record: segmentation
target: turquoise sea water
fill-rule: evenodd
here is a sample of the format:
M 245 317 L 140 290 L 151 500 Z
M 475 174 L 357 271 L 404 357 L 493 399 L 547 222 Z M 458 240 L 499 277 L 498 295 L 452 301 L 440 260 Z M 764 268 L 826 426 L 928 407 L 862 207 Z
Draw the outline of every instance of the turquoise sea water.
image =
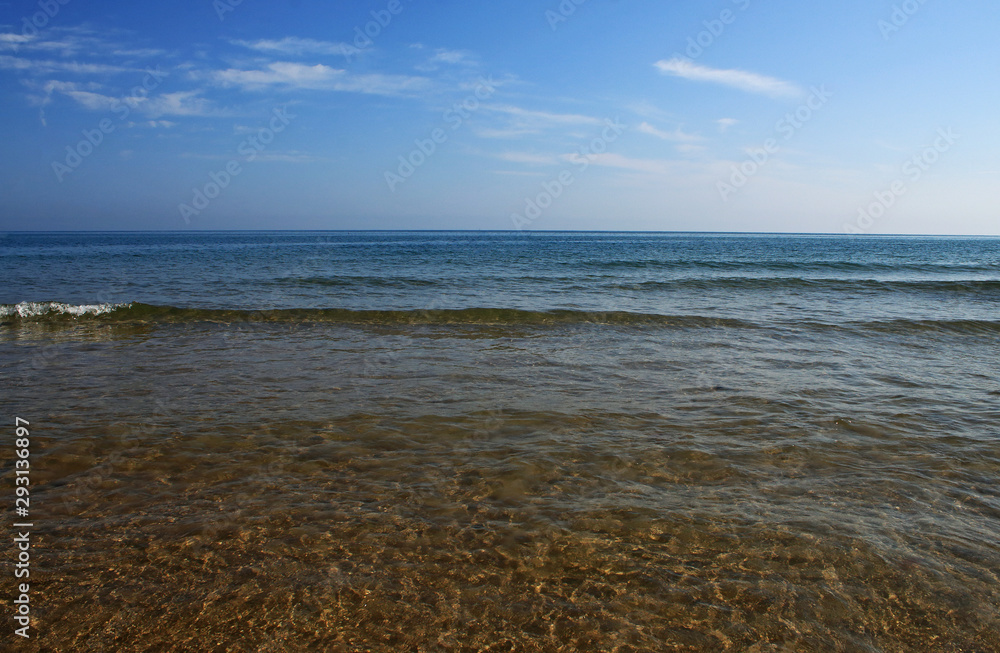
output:
M 0 240 L 1 413 L 33 422 L 32 495 L 38 564 L 35 650 L 984 651 L 1000 650 L 1000 239 L 599 233 L 258 232 L 203 234 L 8 234 Z M 13 488 L 13 450 L 1 457 L 6 487 Z

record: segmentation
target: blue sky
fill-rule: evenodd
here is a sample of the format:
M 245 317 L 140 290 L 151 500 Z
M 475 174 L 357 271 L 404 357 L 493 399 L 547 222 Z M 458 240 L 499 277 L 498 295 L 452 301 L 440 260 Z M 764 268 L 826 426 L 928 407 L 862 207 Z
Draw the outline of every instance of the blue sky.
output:
M 45 0 L 0 3 L 0 111 L 5 139 L 0 164 L 0 229 L 561 229 L 1000 234 L 1000 131 L 997 126 L 1000 5 L 990 0 L 846 0 L 836 3 L 805 3 L 788 0 L 647 1 L 643 0 L 529 0 L 518 2 L 399 0 L 323 3 L 312 0 L 182 0 L 172 3 Z

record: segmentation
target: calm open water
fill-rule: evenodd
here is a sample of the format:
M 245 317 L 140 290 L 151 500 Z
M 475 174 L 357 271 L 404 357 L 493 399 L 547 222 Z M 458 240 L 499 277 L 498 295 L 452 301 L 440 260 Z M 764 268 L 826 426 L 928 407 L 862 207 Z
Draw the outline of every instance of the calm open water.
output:
M 1 457 L 4 494 L 13 501 L 15 415 L 32 422 L 32 640 L 17 643 L 25 651 L 1000 651 L 1000 239 L 695 235 L 275 232 L 208 234 L 8 234 L 0 239 L 0 418 L 10 424 Z M 3 554 L 4 599 L 13 592 L 13 555 Z

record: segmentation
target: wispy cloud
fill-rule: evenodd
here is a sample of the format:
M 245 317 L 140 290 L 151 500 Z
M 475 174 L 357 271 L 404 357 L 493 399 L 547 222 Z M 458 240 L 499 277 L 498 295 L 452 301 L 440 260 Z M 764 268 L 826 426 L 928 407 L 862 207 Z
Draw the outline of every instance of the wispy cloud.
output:
M 70 91 L 88 90 L 91 91 L 100 91 L 103 87 L 100 83 L 94 82 L 70 82 L 55 80 L 50 80 L 45 82 L 41 82 L 33 80 L 23 80 L 23 84 L 27 87 L 41 94 L 45 97 L 50 97 L 53 92 L 57 92 L 66 93 Z M 33 99 L 37 99 L 37 97 L 29 96 Z
M 536 123 L 572 125 L 587 124 L 601 124 L 601 120 L 588 116 L 576 114 L 563 114 L 524 109 L 519 107 L 507 105 L 490 105 L 487 109 L 491 111 L 507 114 L 522 120 Z
M 369 74 L 357 75 L 321 64 L 309 65 L 290 62 L 274 62 L 261 69 L 228 69 L 209 72 L 208 77 L 216 84 L 227 87 L 238 87 L 250 91 L 262 90 L 277 86 L 302 90 L 325 90 L 387 95 L 395 95 L 419 91 L 430 85 L 427 78 L 401 75 Z
M 43 53 L 50 56 L 57 55 L 65 57 L 89 56 L 87 57 L 144 58 L 164 55 L 167 51 L 156 48 L 126 48 L 121 44 L 129 38 L 126 34 L 116 33 L 113 39 L 108 32 L 101 32 L 81 26 L 75 27 L 51 27 L 41 34 L 0 33 L 0 49 L 8 49 L 26 54 L 35 53 Z
M 257 154 L 255 161 L 264 162 L 287 163 L 307 163 L 325 160 L 321 157 L 298 151 L 290 151 L 288 152 L 266 152 Z
M 706 148 L 702 145 L 691 143 L 681 143 L 676 146 L 676 150 L 681 153 L 686 154 L 696 154 L 701 153 L 706 151 Z
M 519 152 L 509 151 L 498 154 L 497 158 L 508 162 L 532 165 L 551 165 L 559 162 L 559 157 L 552 155 L 547 155 L 528 152 Z
M 678 163 L 673 161 L 656 159 L 644 159 L 627 157 L 616 153 L 592 154 L 585 157 L 579 153 L 563 154 L 562 159 L 569 162 L 578 162 L 584 158 L 589 164 L 658 175 L 665 175 L 670 174 L 678 169 Z
M 650 119 L 661 122 L 677 122 L 677 115 L 664 110 L 657 106 L 647 101 L 640 101 L 629 104 L 626 108 L 643 118 Z
M 155 97 L 141 98 L 138 105 L 138 109 L 151 117 L 170 116 L 213 116 L 224 115 L 224 112 L 217 110 L 209 100 L 200 96 L 200 91 L 194 90 L 161 94 Z
M 671 59 L 656 62 L 655 67 L 663 73 L 689 80 L 720 84 L 748 92 L 775 97 L 788 97 L 801 95 L 802 91 L 795 84 L 771 77 L 737 69 L 718 69 L 700 65 L 682 57 L 675 57 Z
M 470 53 L 462 51 L 452 51 L 441 49 L 431 59 L 430 61 L 438 63 L 443 63 L 456 64 L 469 62 L 470 58 Z
M 289 163 L 307 163 L 319 161 L 323 161 L 325 159 L 307 153 L 296 150 L 281 152 L 258 152 L 254 154 L 253 161 L 258 162 Z M 231 159 L 232 155 L 228 153 L 194 153 L 188 152 L 180 154 L 181 158 L 190 159 L 213 160 L 224 160 Z
M 517 128 L 479 128 L 474 132 L 481 138 L 503 140 L 516 139 L 528 135 L 538 134 L 539 130 L 535 129 Z
M 542 177 L 544 177 L 546 173 L 539 171 L 503 170 L 493 170 L 492 173 L 497 175 L 512 176 Z
M 647 122 L 643 122 L 638 126 L 637 131 L 654 136 L 663 140 L 681 143 L 691 143 L 701 141 L 701 137 L 694 134 L 689 134 L 683 131 L 679 128 L 669 132 L 661 130 L 651 125 Z
M 80 105 L 86 109 L 94 111 L 109 111 L 122 104 L 121 99 L 101 94 L 88 91 L 74 90 L 62 90 L 61 92 L 75 101 Z
M 130 72 L 138 72 L 142 69 L 102 64 L 84 63 L 71 61 L 37 60 L 7 55 L 0 55 L 0 69 L 14 70 L 30 74 L 40 75 L 58 73 L 89 74 L 118 74 Z
M 236 86 L 249 90 L 258 90 L 277 85 L 309 89 L 328 88 L 333 81 L 345 74 L 345 70 L 332 68 L 322 64 L 309 65 L 289 62 L 276 62 L 267 65 L 266 69 L 238 69 L 232 68 L 209 72 L 211 79 L 221 85 L 229 87 Z
M 39 118 L 42 125 L 47 127 L 47 122 L 44 109 L 51 103 L 54 93 L 59 92 L 65 94 L 78 91 L 97 91 L 102 88 L 100 84 L 93 82 L 85 83 L 65 82 L 57 80 L 52 80 L 42 83 L 32 80 L 23 80 L 23 84 L 34 91 L 26 97 L 31 105 L 39 107 Z
M 84 108 L 93 111 L 110 111 L 128 107 L 129 111 L 135 110 L 152 118 L 158 118 L 164 116 L 220 116 L 226 113 L 215 108 L 209 100 L 200 96 L 200 92 L 196 90 L 168 93 L 155 96 L 117 97 L 80 89 L 77 85 L 55 82 L 51 82 L 45 89 L 50 93 L 54 91 L 64 94 L 72 99 Z M 158 126 L 174 126 L 168 121 L 159 121 Z
M 456 65 L 471 66 L 476 65 L 476 60 L 472 53 L 465 51 L 441 49 L 437 49 L 434 55 L 429 58 L 424 62 L 416 66 L 416 69 L 427 72 L 437 70 L 443 65 Z
M 263 39 L 254 41 L 238 40 L 231 40 L 232 44 L 255 50 L 261 52 L 274 53 L 286 55 L 343 55 L 349 51 L 345 43 L 323 41 L 306 38 L 290 37 L 286 37 L 276 40 Z
M 603 123 L 600 119 L 578 114 L 567 114 L 527 109 L 510 105 L 485 105 L 482 110 L 500 119 L 504 124 L 478 128 L 476 132 L 481 138 L 502 139 L 514 139 L 530 135 L 536 135 L 552 129 L 577 127 L 583 125 L 598 125 Z
M 32 40 L 31 36 L 12 33 L 0 33 L 0 48 L 4 48 L 15 49 L 28 43 Z
M 735 119 L 731 118 L 723 118 L 715 121 L 718 127 L 720 133 L 724 133 L 731 127 L 737 124 L 739 121 Z

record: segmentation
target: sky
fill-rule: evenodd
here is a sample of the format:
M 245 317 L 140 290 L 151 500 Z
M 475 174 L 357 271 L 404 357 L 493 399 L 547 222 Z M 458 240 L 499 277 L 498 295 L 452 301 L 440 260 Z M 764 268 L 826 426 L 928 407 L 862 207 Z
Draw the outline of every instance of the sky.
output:
M 0 1 L 0 230 L 448 229 L 713 231 L 882 234 L 1000 234 L 1000 84 L 1000 4 L 992 0 L 847 0 L 808 4 L 799 0 L 518 0 L 364 0 L 348 3 L 299 0 L 179 0 L 169 3 L 128 3 L 103 0 Z

